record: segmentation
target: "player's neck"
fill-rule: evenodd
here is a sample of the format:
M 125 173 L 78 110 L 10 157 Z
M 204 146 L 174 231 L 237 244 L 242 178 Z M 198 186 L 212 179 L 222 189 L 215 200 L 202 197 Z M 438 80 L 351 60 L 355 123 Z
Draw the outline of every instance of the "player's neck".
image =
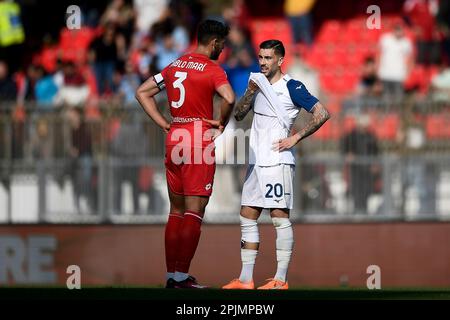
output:
M 279 71 L 278 71 L 270 78 L 268 78 L 269 82 L 272 84 L 273 84 L 282 78 L 284 74 L 283 74 L 280 69 Z
M 204 55 L 208 58 L 209 58 L 211 53 L 209 48 L 201 45 L 198 45 L 194 52 L 195 54 L 199 54 Z

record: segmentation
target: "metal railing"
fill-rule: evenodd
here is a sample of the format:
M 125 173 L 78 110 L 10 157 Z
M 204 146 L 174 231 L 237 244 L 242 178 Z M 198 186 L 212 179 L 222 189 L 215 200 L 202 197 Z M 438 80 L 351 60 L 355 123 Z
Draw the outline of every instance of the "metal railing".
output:
M 27 105 L 23 116 L 17 116 L 12 108 L 2 103 L 0 118 L 0 223 L 164 223 L 169 207 L 164 167 L 164 133 L 150 121 L 138 105 L 123 107 L 109 103 L 101 104 L 97 112 L 90 115 L 85 109 L 80 115 L 71 108 L 59 108 L 43 111 L 32 105 Z M 348 130 L 348 117 L 358 118 L 358 114 L 333 116 L 331 125 L 341 131 L 324 136 L 315 135 L 302 142 L 298 149 L 295 183 L 295 204 L 291 215 L 294 221 L 319 222 L 409 220 L 425 219 L 434 220 L 447 220 L 450 216 L 450 141 L 445 136 L 429 137 L 423 116 L 441 114 L 444 106 L 429 106 L 427 110 L 415 107 L 409 111 L 395 113 L 397 129 L 405 133 L 398 138 L 397 132 L 377 137 L 378 149 L 376 154 L 362 155 L 345 153 L 342 147 L 343 136 Z M 238 222 L 242 186 L 245 175 L 245 165 L 218 164 L 213 195 L 207 209 L 206 221 L 216 223 Z M 381 125 L 387 114 L 393 114 L 391 109 L 388 113 L 376 112 L 371 115 Z M 251 116 L 235 125 L 239 128 L 250 128 Z M 267 214 L 262 220 L 268 220 Z

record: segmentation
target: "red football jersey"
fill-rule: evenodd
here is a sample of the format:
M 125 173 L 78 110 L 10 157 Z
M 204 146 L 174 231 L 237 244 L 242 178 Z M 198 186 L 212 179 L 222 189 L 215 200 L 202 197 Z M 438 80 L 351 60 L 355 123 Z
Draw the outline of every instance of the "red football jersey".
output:
M 189 53 L 179 58 L 164 69 L 161 73 L 154 76 L 155 80 L 161 88 L 162 84 L 166 87 L 170 110 L 172 117 L 213 119 L 213 100 L 216 90 L 222 85 L 228 83 L 227 77 L 225 71 L 218 65 L 212 61 L 205 55 L 193 53 Z

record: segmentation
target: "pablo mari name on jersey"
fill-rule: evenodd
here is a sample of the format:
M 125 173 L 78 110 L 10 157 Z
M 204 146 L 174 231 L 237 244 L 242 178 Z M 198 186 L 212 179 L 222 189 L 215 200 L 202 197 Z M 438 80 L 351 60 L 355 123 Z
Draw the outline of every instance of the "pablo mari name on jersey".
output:
M 171 65 L 171 66 L 180 68 L 185 69 L 190 69 L 200 71 L 204 71 L 205 66 L 206 68 L 207 63 L 203 63 L 193 62 L 191 61 L 189 62 L 181 60 L 175 60 Z

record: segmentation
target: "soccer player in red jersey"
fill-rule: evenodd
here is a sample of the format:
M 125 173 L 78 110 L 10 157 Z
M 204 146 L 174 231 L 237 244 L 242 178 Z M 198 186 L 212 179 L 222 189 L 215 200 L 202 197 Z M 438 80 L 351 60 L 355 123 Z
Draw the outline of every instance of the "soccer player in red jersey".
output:
M 151 77 L 138 88 L 135 96 L 147 114 L 167 133 L 165 162 L 170 204 L 170 212 L 165 231 L 165 241 L 167 276 L 166 288 L 203 288 L 188 272 L 199 241 L 203 216 L 211 194 L 215 170 L 214 147 L 214 139 L 222 133 L 229 120 L 234 104 L 235 96 L 223 69 L 212 60 L 217 60 L 224 47 L 225 39 L 229 32 L 229 28 L 220 22 L 212 20 L 206 20 L 199 24 L 197 35 L 197 47 L 194 52 L 181 56 L 159 73 Z M 168 122 L 159 111 L 153 97 L 165 87 L 172 117 L 172 123 Z M 213 120 L 213 98 L 217 92 L 221 97 L 220 116 L 219 120 Z

